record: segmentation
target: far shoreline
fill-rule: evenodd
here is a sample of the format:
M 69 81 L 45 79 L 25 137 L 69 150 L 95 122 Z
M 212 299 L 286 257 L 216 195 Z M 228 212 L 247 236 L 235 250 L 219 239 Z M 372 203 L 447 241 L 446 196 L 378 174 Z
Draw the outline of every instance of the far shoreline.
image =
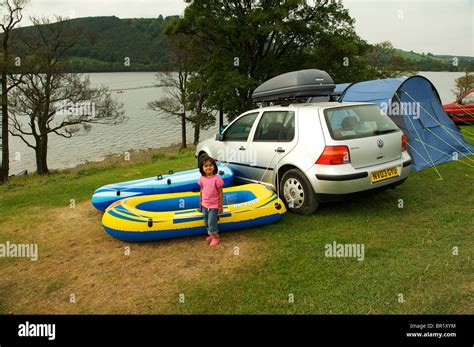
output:
M 69 73 L 87 74 L 100 73 L 177 73 L 177 71 L 167 70 L 132 70 L 126 71 L 120 70 L 114 71 L 110 71 L 106 70 L 108 71 L 69 71 Z M 415 74 L 421 72 L 446 72 L 463 73 L 466 71 L 462 70 L 457 71 L 447 70 L 417 70 L 416 69 Z
M 70 167 L 57 169 L 50 169 L 50 175 L 61 174 L 72 174 L 91 169 L 108 167 L 113 168 L 129 166 L 131 164 L 136 164 L 154 161 L 175 156 L 187 152 L 194 152 L 195 146 L 194 144 L 187 144 L 186 148 L 182 149 L 180 144 L 172 144 L 172 145 L 154 148 L 128 150 L 121 153 L 114 153 L 106 155 L 101 159 L 90 161 L 86 161 Z M 28 171 L 27 177 L 37 175 L 37 171 Z M 10 173 L 10 179 L 21 177 L 16 174 Z

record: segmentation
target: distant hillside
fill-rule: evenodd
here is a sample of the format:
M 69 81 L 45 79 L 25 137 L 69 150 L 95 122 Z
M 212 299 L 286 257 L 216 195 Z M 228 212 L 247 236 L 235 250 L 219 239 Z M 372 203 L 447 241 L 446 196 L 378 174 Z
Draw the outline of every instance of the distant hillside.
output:
M 83 72 L 150 71 L 171 70 L 175 68 L 163 31 L 167 25 L 178 18 L 177 16 L 150 18 L 121 19 L 114 17 L 92 17 L 73 19 L 69 20 L 74 24 L 83 28 L 85 45 L 77 47 L 70 51 L 71 61 L 71 71 Z M 462 71 L 467 70 L 474 71 L 474 57 L 458 57 L 458 66 L 453 65 L 453 56 L 443 55 L 423 54 L 396 49 L 396 53 L 405 59 L 413 60 L 416 64 L 416 71 Z M 32 29 L 31 26 L 15 30 L 27 35 Z M 126 57 L 130 58 L 131 65 L 126 67 L 123 61 Z
M 395 49 L 396 53 L 402 57 L 402 58 L 412 60 L 416 62 L 416 67 L 418 71 L 463 71 L 467 69 L 469 71 L 474 71 L 474 57 L 463 56 L 443 55 L 435 55 L 431 53 L 418 53 L 411 51 L 410 52 L 399 49 Z M 457 62 L 457 65 L 453 64 Z
M 69 55 L 73 58 L 71 64 L 73 70 L 82 72 L 123 71 L 146 71 L 167 70 L 173 68 L 172 60 L 170 56 L 163 30 L 167 25 L 178 17 L 174 16 L 165 18 L 161 16 L 156 18 L 122 19 L 115 17 L 89 17 L 70 20 L 73 24 L 83 28 L 85 45 L 79 46 L 69 51 Z M 26 36 L 33 27 L 26 27 L 20 29 Z M 130 58 L 130 67 L 124 64 L 125 58 Z
M 462 56 L 444 55 L 437 55 L 435 56 L 442 59 L 446 59 L 452 61 L 453 58 L 457 58 L 463 61 L 470 61 L 470 62 L 474 61 L 474 57 L 466 56 Z

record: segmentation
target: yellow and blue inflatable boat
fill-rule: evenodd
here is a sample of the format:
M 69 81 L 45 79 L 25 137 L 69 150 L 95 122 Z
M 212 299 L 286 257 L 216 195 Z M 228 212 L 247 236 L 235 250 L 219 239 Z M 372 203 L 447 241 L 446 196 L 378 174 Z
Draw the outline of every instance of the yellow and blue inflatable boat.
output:
M 196 235 L 207 234 L 202 214 L 199 210 L 200 193 L 188 192 L 142 196 L 127 198 L 118 201 L 109 206 L 104 213 L 102 221 L 104 229 L 112 236 L 121 240 L 140 242 Z M 270 188 L 260 184 L 248 184 L 223 189 L 223 213 L 219 216 L 218 227 L 219 232 L 261 226 L 279 221 L 286 212 L 284 204 Z

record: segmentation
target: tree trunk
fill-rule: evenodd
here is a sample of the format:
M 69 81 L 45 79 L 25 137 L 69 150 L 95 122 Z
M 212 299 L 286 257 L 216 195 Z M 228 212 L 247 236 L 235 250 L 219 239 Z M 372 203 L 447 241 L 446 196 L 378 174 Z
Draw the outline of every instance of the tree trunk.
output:
M 9 122 L 8 115 L 8 107 L 7 105 L 8 101 L 6 89 L 7 88 L 6 79 L 2 71 L 2 98 L 1 96 L 2 104 L 2 163 L 1 172 L 0 183 L 4 183 L 8 180 L 9 172 L 9 139 L 8 126 Z
M 187 148 L 187 144 L 186 127 L 186 113 L 184 112 L 181 117 L 181 130 L 182 138 L 181 145 L 181 149 L 183 149 Z
M 222 102 L 219 109 L 219 130 L 218 130 L 220 134 L 222 131 L 222 129 L 224 121 L 224 114 Z
M 3 39 L 3 58 L 1 74 L 1 90 L 2 126 L 2 167 L 0 171 L 0 183 L 4 183 L 8 180 L 9 172 L 9 138 L 8 127 L 9 123 L 8 110 L 7 76 L 8 52 L 8 47 L 9 33 L 5 31 Z
M 200 133 L 200 125 L 197 123 L 195 123 L 194 126 L 194 145 L 196 145 L 196 147 L 199 143 Z
M 45 175 L 49 174 L 49 170 L 47 164 L 47 155 L 48 143 L 48 139 L 47 135 L 44 135 L 39 137 L 39 142 L 38 142 L 35 150 L 36 154 L 36 158 L 37 172 L 40 175 Z

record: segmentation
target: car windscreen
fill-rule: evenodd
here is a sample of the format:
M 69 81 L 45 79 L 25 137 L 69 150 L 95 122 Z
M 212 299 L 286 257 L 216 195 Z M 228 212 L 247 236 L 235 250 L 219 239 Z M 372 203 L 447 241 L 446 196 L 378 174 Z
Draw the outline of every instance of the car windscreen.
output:
M 355 106 L 349 106 L 333 108 L 324 110 L 325 117 L 331 136 L 335 140 L 339 140 L 360 138 L 374 136 L 399 131 L 399 129 L 393 121 L 376 105 L 360 105 Z

